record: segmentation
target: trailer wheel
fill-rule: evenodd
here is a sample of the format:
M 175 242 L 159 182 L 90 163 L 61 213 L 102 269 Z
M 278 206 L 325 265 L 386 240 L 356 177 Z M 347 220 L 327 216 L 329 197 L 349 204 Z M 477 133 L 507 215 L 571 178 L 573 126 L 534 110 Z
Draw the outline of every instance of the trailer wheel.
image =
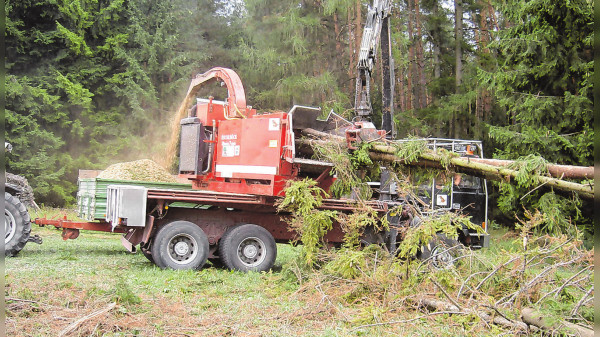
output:
M 244 272 L 251 271 L 268 271 L 274 264 L 277 253 L 276 243 L 272 235 L 265 229 L 259 226 L 252 224 L 246 224 L 230 228 L 222 237 L 219 244 L 219 254 L 222 262 L 227 268 Z
M 168 224 L 161 228 L 154 239 L 151 250 L 153 260 L 156 265 L 162 268 L 179 269 L 201 269 L 207 260 L 209 249 L 209 243 L 205 234 L 201 228 L 195 224 L 187 221 L 176 221 Z
M 418 258 L 424 261 L 429 262 L 432 267 L 439 270 L 453 267 L 463 247 L 457 240 L 449 238 L 443 234 L 437 234 L 436 237 L 432 238 L 428 244 L 422 246 Z
M 19 199 L 7 192 L 5 192 L 5 256 L 16 256 L 29 240 L 31 229 L 30 217 L 26 208 Z

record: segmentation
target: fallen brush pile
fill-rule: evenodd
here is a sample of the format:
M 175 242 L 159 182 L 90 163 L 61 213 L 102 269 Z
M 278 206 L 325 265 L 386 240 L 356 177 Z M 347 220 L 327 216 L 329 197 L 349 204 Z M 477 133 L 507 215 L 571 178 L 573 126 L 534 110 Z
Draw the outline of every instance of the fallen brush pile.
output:
M 435 268 L 431 263 L 414 259 L 402 260 L 391 257 L 389 253 L 374 244 L 361 251 L 344 249 L 334 252 L 322 252 L 315 269 L 309 268 L 297 261 L 284 267 L 283 277 L 290 277 L 300 284 L 299 295 L 319 292 L 324 302 L 332 306 L 343 316 L 347 316 L 354 326 L 353 331 L 379 326 L 383 328 L 396 325 L 417 324 L 442 316 L 448 321 L 462 326 L 469 333 L 488 333 L 510 335 L 527 335 L 533 332 L 577 336 L 593 336 L 593 250 L 586 250 L 578 239 L 565 236 L 556 237 L 542 236 L 534 239 L 527 234 L 514 239 L 510 250 L 496 249 L 494 255 L 484 251 L 472 251 L 466 248 L 454 247 L 460 251 L 452 266 L 442 269 Z M 358 307 L 363 308 L 358 315 L 344 314 L 344 310 Z M 407 312 L 418 313 L 408 316 L 400 314 Z M 349 269 L 357 272 L 348 274 Z
M 287 220 L 303 242 L 301 258 L 285 266 L 281 277 L 298 283 L 300 296 L 308 298 L 316 292 L 322 296 L 319 306 L 326 302 L 350 323 L 354 330 L 408 323 L 421 324 L 425 320 L 442 315 L 449 321 L 460 325 L 469 334 L 494 332 L 512 335 L 525 335 L 536 331 L 581 336 L 594 336 L 590 327 L 594 319 L 593 306 L 593 250 L 585 249 L 581 240 L 582 234 L 575 229 L 574 235 L 536 236 L 532 233 L 546 221 L 546 214 L 525 211 L 525 218 L 515 225 L 519 233 L 500 241 L 508 241 L 509 245 L 478 250 L 470 250 L 455 242 L 437 257 L 416 259 L 424 250 L 423 245 L 442 233 L 448 238 L 457 233 L 457 228 L 475 226 L 463 215 L 448 212 L 434 217 L 422 217 L 423 222 L 418 226 L 403 229 L 404 238 L 395 252 L 390 253 L 385 247 L 377 244 L 361 246 L 359 238 L 368 226 L 389 226 L 386 221 L 378 225 L 377 214 L 370 214 L 369 208 L 346 216 L 319 209 L 324 193 L 309 179 L 290 184 L 279 207 L 292 213 Z M 337 250 L 324 250 L 323 234 L 330 228 L 333 219 L 339 222 L 345 235 L 342 247 Z M 409 312 L 418 312 L 417 317 L 406 318 Z M 363 309 L 357 315 L 356 308 Z
M 154 161 L 147 159 L 133 161 L 114 164 L 110 166 L 99 174 L 98 178 L 121 180 L 144 181 L 155 182 L 176 183 L 176 179 L 162 167 Z

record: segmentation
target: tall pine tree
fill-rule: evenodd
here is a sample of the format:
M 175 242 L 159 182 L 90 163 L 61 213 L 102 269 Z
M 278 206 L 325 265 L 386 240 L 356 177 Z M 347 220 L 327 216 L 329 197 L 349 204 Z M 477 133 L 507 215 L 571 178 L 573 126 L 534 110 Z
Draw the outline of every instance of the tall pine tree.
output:
M 497 39 L 489 47 L 497 49 L 499 64 L 493 72 L 481 71 L 480 78 L 494 93 L 506 112 L 505 126 L 491 126 L 490 134 L 498 143 L 497 156 L 504 158 L 514 158 L 536 153 L 553 162 L 564 164 L 591 165 L 593 157 L 593 104 L 592 85 L 593 63 L 593 6 L 591 1 L 585 0 L 562 1 L 540 0 L 523 1 L 519 0 L 509 0 L 501 7 L 506 28 L 501 30 Z
M 166 128 L 170 105 L 184 81 L 187 86 L 193 65 L 207 58 L 197 44 L 187 45 L 179 40 L 182 30 L 189 29 L 187 23 L 194 13 L 184 8 L 185 0 L 170 2 L 151 0 L 58 0 L 36 1 L 32 0 L 12 1 L 5 2 L 6 20 L 6 139 L 16 147 L 7 160 L 7 171 L 25 176 L 34 189 L 38 202 L 60 206 L 74 202 L 78 168 L 103 168 L 111 162 L 147 157 L 160 131 Z
M 496 144 L 496 157 L 512 159 L 533 155 L 544 157 L 548 161 L 564 164 L 591 165 L 593 158 L 593 102 L 592 85 L 593 63 L 593 6 L 591 1 L 583 0 L 562 1 L 542 0 L 511 0 L 504 3 L 501 7 L 504 28 L 499 31 L 498 37 L 490 46 L 498 54 L 498 66 L 492 71 L 480 70 L 480 79 L 496 97 L 506 113 L 503 125 L 490 125 L 490 135 Z M 572 224 L 589 225 L 591 206 L 585 205 L 575 196 L 565 196 L 537 189 L 534 182 L 528 189 L 519 189 L 507 184 L 500 184 L 499 208 L 505 215 L 522 214 L 524 208 L 537 209 L 546 215 L 544 229 L 548 231 L 572 231 Z M 593 231 L 593 226 L 586 227 Z

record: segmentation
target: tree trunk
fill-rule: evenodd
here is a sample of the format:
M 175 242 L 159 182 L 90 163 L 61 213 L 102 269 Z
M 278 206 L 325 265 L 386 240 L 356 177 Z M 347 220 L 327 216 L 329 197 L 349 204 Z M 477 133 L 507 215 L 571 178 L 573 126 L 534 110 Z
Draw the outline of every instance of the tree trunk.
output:
M 495 12 L 495 11 L 491 2 L 491 0 L 488 0 L 488 10 L 490 14 L 490 17 L 492 21 L 493 26 L 497 32 L 499 29 L 497 18 Z
M 348 75 L 349 80 L 348 83 L 348 89 L 349 97 L 353 97 L 355 88 L 353 79 L 355 78 L 356 64 L 354 50 L 354 38 L 352 20 L 351 14 L 352 10 L 349 8 L 347 12 L 348 36 L 348 54 L 349 58 Z
M 397 148 L 380 142 L 374 142 L 369 153 L 370 158 L 374 160 L 390 163 L 398 163 L 411 166 L 416 166 L 443 169 L 448 169 L 459 173 L 463 173 L 492 180 L 505 181 L 509 183 L 517 177 L 519 171 L 500 166 L 496 166 L 478 162 L 469 157 L 456 157 L 446 158 L 432 151 L 428 151 L 421 154 L 418 159 L 412 162 L 407 162 L 403 159 L 396 156 Z M 555 190 L 570 193 L 578 193 L 580 197 L 588 199 L 593 199 L 594 195 L 594 187 L 590 184 L 581 184 L 544 176 L 536 176 L 541 186 L 554 188 Z M 315 146 L 324 144 L 328 141 L 345 141 L 345 137 L 334 136 L 309 130 L 303 130 L 303 133 L 314 136 L 329 138 L 327 141 L 323 140 L 296 139 L 296 143 L 298 146 L 297 151 L 301 153 L 305 152 L 310 154 L 310 149 Z
M 336 56 L 343 59 L 343 52 L 340 40 L 340 28 L 338 16 L 337 11 L 336 10 L 333 14 L 334 28 L 335 40 L 335 44 Z
M 434 72 L 434 78 L 438 80 L 441 76 L 440 55 L 441 54 L 440 47 L 441 39 L 439 35 L 439 27 L 435 26 L 433 32 L 432 36 L 433 42 L 433 58 L 434 66 L 433 64 Z M 437 1 L 435 1 L 433 7 L 433 13 L 434 17 L 438 17 L 439 13 L 439 5 Z
M 418 106 L 421 110 L 427 106 L 426 82 L 425 73 L 425 61 L 423 47 L 423 39 L 421 25 L 421 17 L 419 4 L 419 0 L 414 0 L 416 36 L 415 43 L 416 41 L 416 62 L 417 74 L 419 86 L 417 90 L 419 91 L 419 101 Z
M 382 112 L 382 125 L 381 129 L 387 131 L 389 140 L 394 138 L 395 130 L 393 118 L 394 114 L 393 101 L 394 103 L 394 79 L 393 58 L 391 46 L 391 36 L 390 17 L 388 17 L 383 20 L 381 31 L 381 56 L 382 78 L 382 97 L 383 101 Z
M 417 107 L 415 96 L 415 91 L 413 87 L 415 73 L 414 61 L 415 57 L 414 44 L 413 19 L 412 10 L 412 3 L 413 2 L 409 1 L 408 14 L 408 32 L 409 40 L 408 65 L 407 88 L 407 109 L 412 109 Z
M 460 88 L 462 81 L 462 48 L 463 32 L 462 23 L 463 17 L 462 0 L 455 0 L 455 69 L 455 93 L 458 94 L 460 93 Z M 459 138 L 459 130 L 461 129 L 460 116 L 457 111 L 455 111 L 450 135 L 454 138 Z
M 462 23 L 463 17 L 462 0 L 455 0 L 455 56 L 456 60 L 455 67 L 455 77 L 456 93 L 459 94 L 459 88 L 462 82 L 462 48 L 463 32 Z
M 357 0 L 356 3 L 355 27 L 355 51 L 357 55 L 360 51 L 360 49 L 362 41 L 362 15 L 361 0 Z
M 561 321 L 553 324 L 546 319 L 545 319 L 543 314 L 537 312 L 530 308 L 523 308 L 521 312 L 523 321 L 528 324 L 533 325 L 540 328 L 544 330 L 557 330 L 563 327 L 570 332 L 575 334 L 576 336 L 587 337 L 594 337 L 594 331 L 590 329 L 565 321 Z
M 594 179 L 594 167 L 564 165 L 552 164 L 547 164 L 548 173 L 552 176 L 558 178 L 583 179 Z M 506 167 L 507 166 L 514 163 L 514 161 L 510 160 L 489 159 L 481 158 L 471 158 L 470 161 L 477 162 L 489 165 Z

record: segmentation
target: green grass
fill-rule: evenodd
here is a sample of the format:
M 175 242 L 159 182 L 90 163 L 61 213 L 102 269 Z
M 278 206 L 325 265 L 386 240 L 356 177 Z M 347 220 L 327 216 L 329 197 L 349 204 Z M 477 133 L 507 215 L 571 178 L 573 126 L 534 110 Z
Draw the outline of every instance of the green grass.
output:
M 363 322 L 358 318 L 348 322 L 335 311 L 336 305 L 351 314 L 353 308 L 343 308 L 344 304 L 330 304 L 316 291 L 311 291 L 312 295 L 294 294 L 300 287 L 292 274 L 277 271 L 300 255 L 300 248 L 287 245 L 278 245 L 279 255 L 273 272 L 265 273 L 243 273 L 207 266 L 199 271 L 184 271 L 162 270 L 152 264 L 141 254 L 130 254 L 120 244 L 119 235 L 83 231 L 77 240 L 63 241 L 58 230 L 47 228 L 34 228 L 33 233 L 41 236 L 45 242 L 41 245 L 29 243 L 18 257 L 6 259 L 7 331 L 9 335 L 38 336 L 55 335 L 70 323 L 113 302 L 117 302 L 117 308 L 104 316 L 103 323 L 97 326 L 99 319 L 93 319 L 79 327 L 80 335 L 123 333 L 131 335 L 138 331 L 141 335 L 181 333 L 195 335 L 223 335 L 227 334 L 285 336 L 293 335 L 316 336 L 376 335 L 386 330 L 378 327 L 351 332 L 352 326 Z M 417 335 L 428 336 L 427 330 L 413 326 L 408 329 Z M 42 312 L 35 312 L 34 307 L 42 308 Z M 20 300 L 36 301 L 35 303 L 21 302 Z M 64 319 L 58 320 L 53 317 L 58 315 Z M 357 317 L 366 315 L 358 312 Z
M 18 257 L 6 259 L 6 297 L 24 300 L 30 300 L 59 309 L 82 308 L 81 316 L 89 310 L 82 310 L 87 306 L 101 306 L 115 301 L 121 309 L 117 312 L 138 315 L 150 315 L 158 325 L 153 330 L 170 323 L 168 317 L 161 317 L 164 306 L 181 307 L 182 312 L 169 314 L 179 315 L 198 324 L 209 317 L 219 316 L 243 317 L 246 325 L 253 326 L 265 319 L 264 315 L 281 313 L 301 307 L 300 301 L 289 298 L 285 293 L 289 284 L 276 281 L 277 276 L 271 273 L 247 273 L 233 272 L 208 266 L 199 271 L 184 271 L 162 270 L 151 263 L 141 254 L 130 254 L 120 244 L 119 235 L 83 231 L 77 240 L 62 241 L 59 231 L 48 228 L 34 228 L 33 233 L 41 236 L 45 242 L 41 245 L 29 243 Z M 30 314 L 21 315 L 18 311 L 11 312 L 9 304 L 7 318 L 22 323 L 19 318 L 28 318 L 28 335 L 44 335 L 44 331 L 36 331 Z M 287 245 L 279 245 L 280 253 L 276 268 L 281 268 L 281 264 L 298 253 L 298 249 Z M 224 327 L 218 324 L 208 324 L 207 332 L 218 334 Z M 7 327 L 10 333 L 10 323 Z

